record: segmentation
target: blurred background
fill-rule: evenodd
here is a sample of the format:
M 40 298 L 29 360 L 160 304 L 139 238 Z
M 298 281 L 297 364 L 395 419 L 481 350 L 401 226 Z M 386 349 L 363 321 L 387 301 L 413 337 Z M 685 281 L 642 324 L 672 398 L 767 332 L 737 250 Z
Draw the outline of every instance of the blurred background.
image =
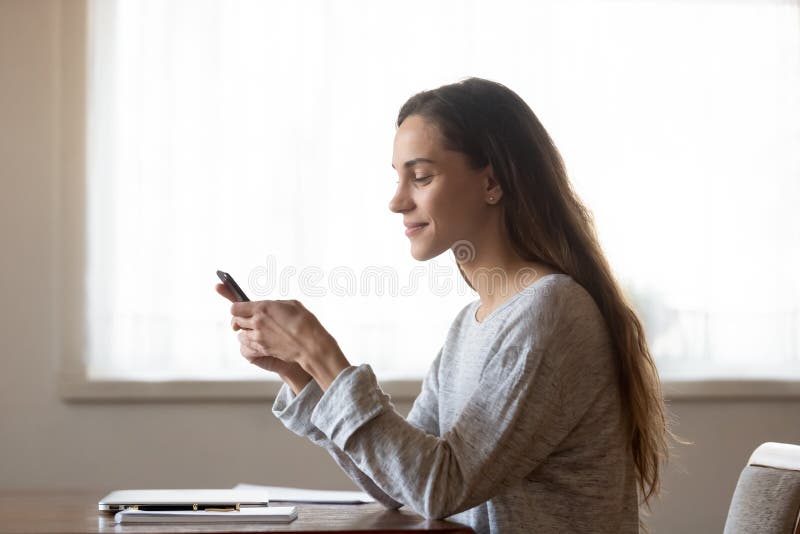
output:
M 421 264 L 411 258 L 400 216 L 387 210 L 398 177 L 391 167 L 394 122 L 401 105 L 414 93 L 474 75 L 502 82 L 527 101 L 561 150 L 574 187 L 594 215 L 598 235 L 620 283 L 643 320 L 661 374 L 677 433 L 693 444 L 676 448 L 648 522 L 655 533 L 720 532 L 739 472 L 753 449 L 764 441 L 800 443 L 800 87 L 800 3 L 793 1 L 539 1 L 337 2 L 1 0 L 0 5 L 0 224 L 2 269 L 0 408 L 0 488 L 99 489 L 143 487 L 227 487 L 239 482 L 349 489 L 353 486 L 324 452 L 285 430 L 269 413 L 277 383 L 240 357 L 226 302 L 213 292 L 216 268 L 231 272 L 251 298 L 297 298 L 316 314 L 353 362 L 371 364 L 401 413 L 407 412 L 456 312 L 478 296 L 463 283 L 450 253 Z

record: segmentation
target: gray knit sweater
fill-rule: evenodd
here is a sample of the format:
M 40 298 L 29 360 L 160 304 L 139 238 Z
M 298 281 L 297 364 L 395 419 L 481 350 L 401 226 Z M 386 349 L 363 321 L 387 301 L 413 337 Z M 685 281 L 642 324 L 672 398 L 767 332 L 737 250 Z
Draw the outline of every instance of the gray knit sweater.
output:
M 296 396 L 284 384 L 276 399 L 272 410 L 287 428 L 325 448 L 353 481 L 387 507 L 405 506 L 429 518 L 447 518 L 470 526 L 478 533 L 638 533 L 638 512 L 634 465 L 624 435 L 615 359 L 605 321 L 590 294 L 567 274 L 551 274 L 540 278 L 494 310 L 481 322 L 476 321 L 477 299 L 463 308 L 454 320 L 407 418 L 397 413 L 386 394 L 380 388 L 369 365 L 351 366 L 343 371 L 324 394 L 313 380 Z

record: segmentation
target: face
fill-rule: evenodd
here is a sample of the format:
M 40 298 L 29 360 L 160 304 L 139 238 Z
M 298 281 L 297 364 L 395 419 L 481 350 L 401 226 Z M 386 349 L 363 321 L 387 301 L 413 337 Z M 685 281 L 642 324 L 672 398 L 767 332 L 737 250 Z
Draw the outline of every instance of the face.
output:
M 394 196 L 389 203 L 389 210 L 403 215 L 403 222 L 407 225 L 421 225 L 405 231 L 411 243 L 411 255 L 420 262 L 435 257 L 447 250 L 458 240 L 469 240 L 474 242 L 474 238 L 486 222 L 489 213 L 487 199 L 490 194 L 499 200 L 499 192 L 492 180 L 490 166 L 480 169 L 472 169 L 465 154 L 445 149 L 437 128 L 418 115 L 408 116 L 398 129 L 395 136 L 392 165 L 398 175 L 398 185 Z

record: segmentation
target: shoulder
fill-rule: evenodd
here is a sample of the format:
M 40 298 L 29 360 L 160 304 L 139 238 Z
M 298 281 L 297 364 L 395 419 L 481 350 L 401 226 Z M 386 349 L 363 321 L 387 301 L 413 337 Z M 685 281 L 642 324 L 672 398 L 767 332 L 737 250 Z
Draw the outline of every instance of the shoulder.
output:
M 544 358 L 548 364 L 567 372 L 585 370 L 596 367 L 606 369 L 613 365 L 614 355 L 611 335 L 602 312 L 592 296 L 584 287 L 568 275 L 547 276 L 525 290 L 525 294 L 515 304 L 496 334 L 496 342 L 498 350 L 525 349 Z
M 595 299 L 588 290 L 568 275 L 561 275 L 543 281 L 540 295 L 531 302 L 529 307 L 532 317 L 539 320 L 540 324 L 549 326 L 555 330 L 572 327 L 578 327 L 591 330 L 598 335 L 606 326 L 605 319 Z
M 550 334 L 579 322 L 587 326 L 591 324 L 601 326 L 604 321 L 602 314 L 594 299 L 588 291 L 570 276 L 565 274 L 548 275 L 523 290 L 522 294 L 506 317 L 501 327 L 501 333 L 517 332 L 535 334 Z

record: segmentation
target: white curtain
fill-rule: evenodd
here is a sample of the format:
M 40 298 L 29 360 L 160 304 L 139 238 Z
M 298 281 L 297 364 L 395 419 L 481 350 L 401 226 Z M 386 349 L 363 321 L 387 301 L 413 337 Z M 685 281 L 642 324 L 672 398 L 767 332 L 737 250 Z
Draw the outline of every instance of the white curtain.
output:
M 353 363 L 369 362 L 383 379 L 421 377 L 434 357 L 456 312 L 477 296 L 463 284 L 450 253 L 423 264 L 412 260 L 400 216 L 387 210 L 397 180 L 391 164 L 394 123 L 399 106 L 415 92 L 474 75 L 497 80 L 517 91 L 534 109 L 562 151 L 576 189 L 593 212 L 608 259 L 637 306 L 664 377 L 800 377 L 800 59 L 800 18 L 796 2 L 706 1 L 500 2 L 496 0 L 373 2 L 367 0 L 324 2 L 98 0 L 90 2 L 89 109 L 87 364 L 91 378 L 160 379 L 240 379 L 266 376 L 240 357 L 226 302 L 213 292 L 216 268 L 229 271 L 252 298 L 299 299 L 320 318 Z

